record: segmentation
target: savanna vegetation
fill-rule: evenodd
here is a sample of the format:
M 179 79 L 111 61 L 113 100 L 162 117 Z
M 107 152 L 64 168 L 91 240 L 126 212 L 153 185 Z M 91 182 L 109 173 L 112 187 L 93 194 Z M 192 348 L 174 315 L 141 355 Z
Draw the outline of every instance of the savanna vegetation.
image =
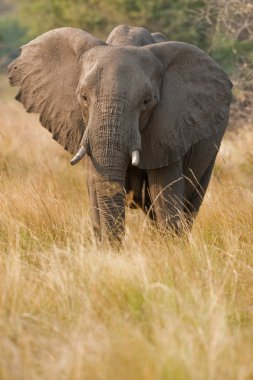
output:
M 72 0 L 19 1 L 1 0 L 0 5 L 0 53 L 3 72 L 0 77 L 0 364 L 0 380 L 196 380 L 253 380 L 253 156 L 252 83 L 253 45 L 252 38 L 253 6 L 249 0 L 180 0 L 176 1 Z M 5 70 L 7 62 L 18 54 L 18 46 L 40 33 L 54 27 L 68 25 L 80 27 L 103 38 L 116 24 L 121 23 L 145 26 L 152 31 L 162 31 L 171 39 L 182 40 L 199 45 L 213 55 L 232 77 L 234 84 L 234 99 L 230 129 L 225 136 L 206 197 L 191 233 L 182 238 L 161 235 L 140 210 L 127 210 L 127 234 L 120 250 L 96 243 L 91 230 L 84 164 L 70 167 L 68 154 L 52 140 L 48 132 L 40 127 L 37 116 L 25 113 L 23 107 L 14 100 L 16 90 L 8 86 Z

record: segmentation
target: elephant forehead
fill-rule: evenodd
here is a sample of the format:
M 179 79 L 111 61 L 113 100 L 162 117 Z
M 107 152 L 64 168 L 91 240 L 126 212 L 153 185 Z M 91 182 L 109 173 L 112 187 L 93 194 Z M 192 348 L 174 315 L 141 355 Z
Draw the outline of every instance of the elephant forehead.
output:
M 150 52 L 141 50 L 135 47 L 120 47 L 104 46 L 100 46 L 92 49 L 86 53 L 83 57 L 83 69 L 89 71 L 95 68 L 99 69 L 105 68 L 109 71 L 121 71 L 124 67 L 124 70 L 138 70 L 138 68 L 142 70 L 146 73 L 154 71 L 156 64 L 154 57 Z

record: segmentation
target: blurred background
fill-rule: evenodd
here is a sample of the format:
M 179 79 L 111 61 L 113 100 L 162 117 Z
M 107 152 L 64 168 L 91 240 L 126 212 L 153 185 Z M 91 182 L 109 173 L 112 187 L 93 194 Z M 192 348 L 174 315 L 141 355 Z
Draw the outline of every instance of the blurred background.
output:
M 38 35 L 51 29 L 64 26 L 71 26 L 83 29 L 105 40 L 111 30 L 118 24 L 126 24 L 134 26 L 142 26 L 153 32 L 159 31 L 164 33 L 169 40 L 177 40 L 194 44 L 206 51 L 221 65 L 230 76 L 234 84 L 234 98 L 230 128 L 232 129 L 251 124 L 253 120 L 253 109 L 252 105 L 253 91 L 253 0 L 147 0 L 53 0 L 0 0 L 0 70 L 5 73 L 7 64 L 18 55 L 19 47 Z

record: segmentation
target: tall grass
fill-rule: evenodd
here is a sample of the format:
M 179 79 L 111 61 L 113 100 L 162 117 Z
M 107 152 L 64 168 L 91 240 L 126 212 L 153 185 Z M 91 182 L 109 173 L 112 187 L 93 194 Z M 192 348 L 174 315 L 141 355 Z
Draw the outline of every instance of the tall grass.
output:
M 139 210 L 128 211 L 126 236 L 122 247 L 119 251 L 97 244 L 93 238 L 89 214 L 89 203 L 86 189 L 84 165 L 80 164 L 73 168 L 69 164 L 69 155 L 51 139 L 47 131 L 40 127 L 36 116 L 26 114 L 22 107 L 11 99 L 13 90 L 1 92 L 0 111 L 0 361 L 0 380 L 186 380 L 253 379 L 253 151 L 253 129 L 246 128 L 231 136 L 226 136 L 205 201 L 191 233 L 186 238 L 165 237 L 160 235 Z M 1 78 L 0 91 L 6 88 L 5 78 Z

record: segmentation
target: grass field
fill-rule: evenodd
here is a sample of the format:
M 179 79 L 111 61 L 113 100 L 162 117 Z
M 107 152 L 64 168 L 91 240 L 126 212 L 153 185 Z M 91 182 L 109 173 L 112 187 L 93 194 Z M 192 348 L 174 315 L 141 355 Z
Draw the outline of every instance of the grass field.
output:
M 236 134 L 226 136 L 205 201 L 191 233 L 186 238 L 162 237 L 139 210 L 128 211 L 126 236 L 121 251 L 97 245 L 92 236 L 84 167 L 82 163 L 73 168 L 69 164 L 70 156 L 52 140 L 48 132 L 40 127 L 36 116 L 25 113 L 23 107 L 13 100 L 15 90 L 8 88 L 5 77 L 0 77 L 0 317 L 0 380 L 245 380 L 253 379 L 253 126 L 247 126 Z

